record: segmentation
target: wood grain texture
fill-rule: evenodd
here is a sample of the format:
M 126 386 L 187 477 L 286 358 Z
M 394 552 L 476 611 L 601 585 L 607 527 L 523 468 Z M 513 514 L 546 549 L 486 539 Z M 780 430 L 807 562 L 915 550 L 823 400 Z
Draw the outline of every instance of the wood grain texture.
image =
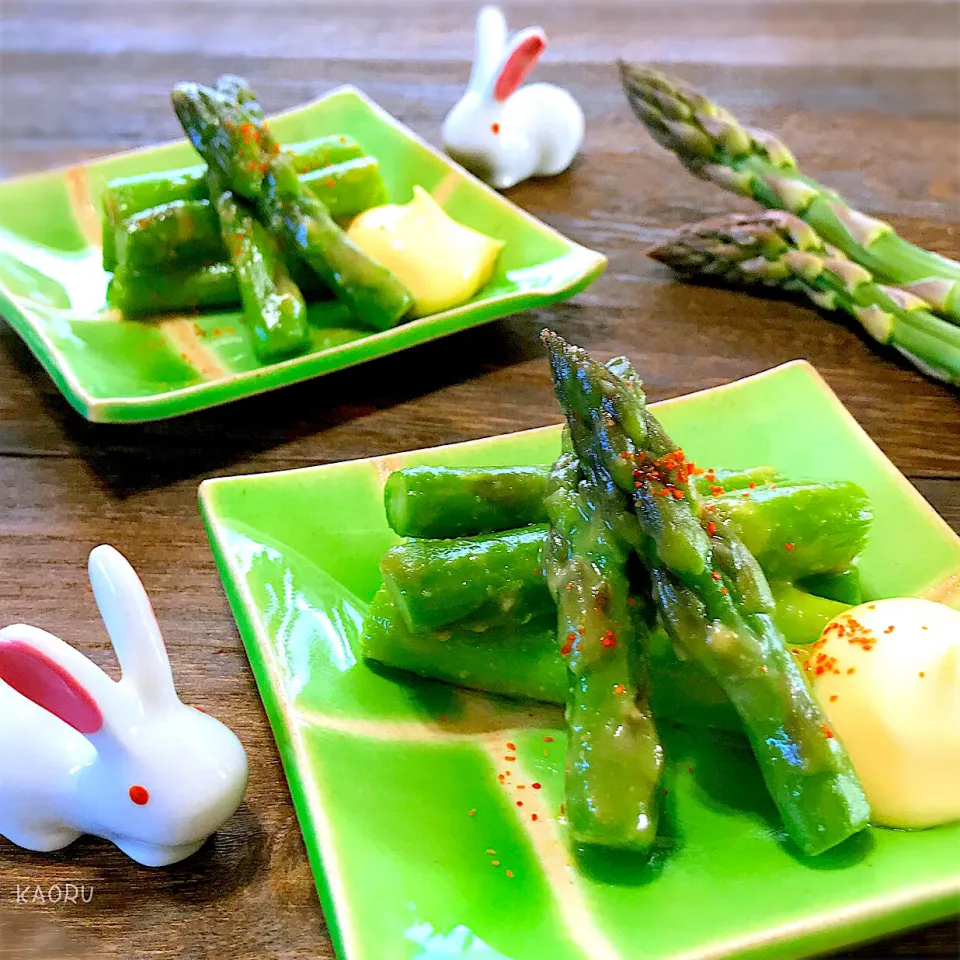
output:
M 251 785 L 243 809 L 195 859 L 163 871 L 142 870 L 100 841 L 84 840 L 56 856 L 33 856 L 0 841 L 0 958 L 297 958 L 333 956 L 276 752 L 195 507 L 197 482 L 206 477 L 340 460 L 480 437 L 559 421 L 536 332 L 546 323 L 604 357 L 627 352 L 643 372 L 654 400 L 721 383 L 796 357 L 811 359 L 874 439 L 951 524 L 960 530 L 960 422 L 957 396 L 804 304 L 679 284 L 642 254 L 645 246 L 676 225 L 751 206 L 690 177 L 641 130 L 623 101 L 611 61 L 618 56 L 662 64 L 710 92 L 746 122 L 781 132 L 809 172 L 843 191 L 856 205 L 890 219 L 911 241 L 960 256 L 960 162 L 957 7 L 953 0 L 602 0 L 504 4 L 514 26 L 543 21 L 552 42 L 537 76 L 568 85 L 586 109 L 588 135 L 583 156 L 567 175 L 513 189 L 511 198 L 565 233 L 611 257 L 607 274 L 570 304 L 516 316 L 346 372 L 173 422 L 137 427 L 94 426 L 73 414 L 17 337 L 0 321 L 0 620 L 28 620 L 75 642 L 115 674 L 111 653 L 85 582 L 85 555 L 96 542 L 111 541 L 135 563 L 153 597 L 184 700 L 212 711 L 236 730 L 251 756 Z M 459 96 L 469 70 L 475 0 L 124 0 L 5 0 L 0 8 L 0 175 L 12 176 L 178 136 L 167 92 L 180 79 L 210 80 L 225 70 L 247 73 L 269 109 L 286 109 L 344 82 L 356 83 L 419 133 L 436 143 L 443 117 Z M 846 956 L 956 956 L 957 927 L 948 923 L 861 948 Z M 94 888 L 89 905 L 15 904 L 16 886 L 71 883 Z

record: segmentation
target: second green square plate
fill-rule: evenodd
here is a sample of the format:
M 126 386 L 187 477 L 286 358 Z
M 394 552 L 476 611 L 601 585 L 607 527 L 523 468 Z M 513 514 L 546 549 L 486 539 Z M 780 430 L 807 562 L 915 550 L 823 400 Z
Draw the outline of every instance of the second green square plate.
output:
M 367 152 L 379 159 L 391 202 L 407 202 L 417 183 L 427 189 L 453 218 L 506 243 L 491 281 L 467 304 L 378 333 L 343 327 L 312 327 L 313 345 L 306 354 L 280 363 L 260 365 L 236 311 L 209 311 L 150 322 L 125 322 L 104 306 L 108 275 L 101 267 L 99 196 L 112 178 L 180 168 L 199 161 L 186 140 L 102 159 L 83 166 L 20 178 L 0 184 L 0 311 L 29 346 L 74 408 L 93 422 L 137 422 L 176 416 L 332 372 L 522 310 L 568 298 L 589 284 L 604 270 L 606 258 L 571 241 L 497 194 L 416 136 L 360 92 L 348 86 L 270 120 L 280 142 L 291 142 L 340 132 L 353 136 Z
M 392 470 L 407 465 L 504 465 L 549 463 L 559 451 L 560 428 L 553 427 L 447 447 L 287 472 L 209 481 L 201 487 L 201 506 L 217 562 L 278 744 L 331 933 L 341 957 L 356 960 L 697 960 L 733 957 L 802 957 L 948 916 L 960 907 L 960 824 L 912 833 L 876 828 L 817 858 L 801 858 L 786 842 L 752 756 L 742 744 L 676 728 L 663 731 L 668 763 L 662 848 L 648 865 L 613 855 L 578 856 L 568 845 L 560 811 L 565 740 L 560 711 L 510 702 L 372 668 L 356 657 L 362 616 L 380 581 L 378 559 L 397 539 L 388 527 L 382 505 L 382 484 Z M 858 481 L 870 495 L 877 519 L 860 567 L 867 596 L 925 595 L 960 603 L 960 541 L 863 432 L 809 365 L 797 362 L 737 383 L 657 405 L 656 413 L 689 455 L 703 465 L 738 467 L 770 463 L 788 476 Z

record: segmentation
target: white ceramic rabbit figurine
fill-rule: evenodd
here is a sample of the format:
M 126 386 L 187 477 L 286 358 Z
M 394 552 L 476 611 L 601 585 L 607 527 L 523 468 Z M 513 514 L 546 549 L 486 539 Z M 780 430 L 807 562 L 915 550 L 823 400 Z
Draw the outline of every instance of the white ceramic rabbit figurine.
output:
M 89 573 L 95 598 L 122 668 L 122 679 L 116 683 L 89 659 L 55 636 L 30 626 L 16 625 L 0 630 L 0 835 L 30 850 L 49 851 L 63 848 L 84 833 L 108 839 L 137 862 L 151 867 L 174 863 L 194 853 L 237 809 L 247 788 L 247 757 L 238 739 L 224 724 L 178 700 L 161 632 L 147 594 L 131 565 L 113 547 L 102 545 L 90 552 Z
M 478 14 L 475 59 L 466 93 L 446 117 L 442 133 L 444 148 L 453 159 L 497 189 L 505 189 L 529 177 L 555 175 L 568 167 L 581 147 L 584 135 L 584 115 L 578 103 L 565 89 L 544 82 L 520 87 L 545 48 L 546 38 L 542 28 L 533 27 L 520 31 L 508 40 L 506 20 L 498 7 L 486 6 Z

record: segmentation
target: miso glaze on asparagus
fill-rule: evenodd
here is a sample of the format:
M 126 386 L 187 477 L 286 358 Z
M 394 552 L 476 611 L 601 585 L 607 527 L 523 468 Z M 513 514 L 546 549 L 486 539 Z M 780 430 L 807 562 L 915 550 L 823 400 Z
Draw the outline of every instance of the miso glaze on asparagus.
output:
M 626 361 L 604 366 L 551 332 L 545 331 L 556 393 L 581 460 L 609 473 L 633 505 L 641 540 L 639 555 L 651 577 L 653 602 L 671 639 L 720 683 L 741 718 L 771 796 L 793 841 L 808 855 L 825 851 L 868 825 L 869 808 L 846 751 L 830 729 L 772 619 L 773 599 L 760 567 L 739 539 L 708 525 L 681 453 L 648 410 L 636 375 Z

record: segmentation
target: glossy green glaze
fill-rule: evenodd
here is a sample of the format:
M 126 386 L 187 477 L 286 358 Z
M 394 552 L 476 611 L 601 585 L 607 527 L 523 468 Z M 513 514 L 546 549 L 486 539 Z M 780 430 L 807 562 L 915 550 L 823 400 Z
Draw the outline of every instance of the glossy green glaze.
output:
M 211 310 L 153 321 L 126 322 L 105 307 L 108 275 L 101 267 L 100 198 L 107 182 L 117 177 L 182 168 L 196 162 L 196 154 L 186 141 L 113 156 L 83 166 L 20 178 L 0 184 L 0 310 L 38 358 L 72 405 L 87 419 L 105 422 L 136 422 L 176 416 L 328 373 L 521 310 L 565 299 L 587 286 L 605 268 L 605 257 L 572 242 L 495 193 L 420 139 L 354 88 L 341 88 L 306 106 L 277 116 L 270 124 L 277 137 L 287 143 L 340 132 L 354 136 L 368 153 L 378 158 L 391 202 L 408 202 L 417 183 L 427 189 L 455 219 L 506 242 L 493 278 L 468 304 L 375 334 L 353 327 L 312 325 L 309 352 L 284 362 L 260 365 L 237 310 Z
M 560 710 L 505 701 L 367 667 L 353 654 L 363 614 L 379 585 L 378 561 L 397 539 L 386 522 L 380 497 L 390 470 L 413 465 L 524 465 L 550 462 L 559 450 L 559 427 L 370 460 L 204 483 L 199 497 L 215 554 L 279 746 L 327 918 L 341 954 L 351 960 L 462 958 L 473 960 L 604 960 L 805 956 L 950 915 L 960 904 L 960 824 L 916 833 L 874 829 L 815 859 L 804 859 L 786 843 L 750 752 L 735 740 L 666 726 L 662 733 L 667 759 L 659 845 L 650 864 L 625 856 L 570 851 L 560 815 L 564 745 Z M 960 541 L 877 449 L 808 364 L 795 363 L 735 384 L 656 405 L 657 417 L 698 464 L 771 464 L 787 476 L 854 480 L 869 492 L 877 519 L 860 565 L 865 597 L 927 593 L 960 574 Z

